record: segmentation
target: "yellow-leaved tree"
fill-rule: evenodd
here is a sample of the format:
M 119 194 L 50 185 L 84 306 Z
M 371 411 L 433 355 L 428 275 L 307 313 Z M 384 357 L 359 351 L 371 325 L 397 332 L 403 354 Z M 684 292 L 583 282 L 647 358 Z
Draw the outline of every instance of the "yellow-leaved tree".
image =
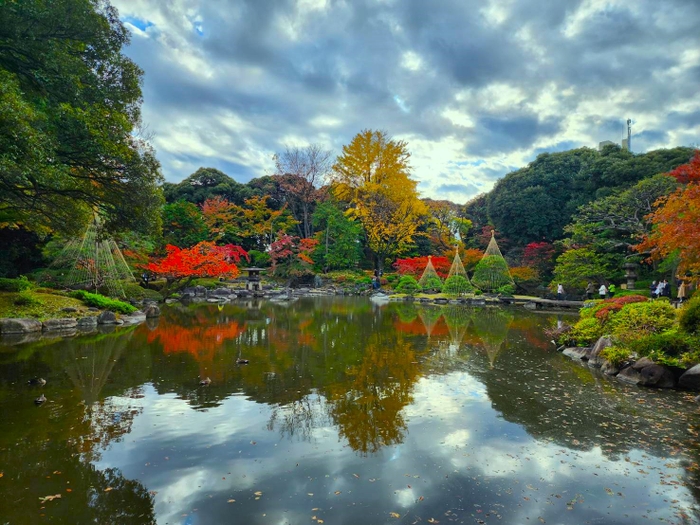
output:
M 418 228 L 428 215 L 427 207 L 419 198 L 416 188 L 417 182 L 410 178 L 408 161 L 410 157 L 406 142 L 392 140 L 382 131 L 364 130 L 356 135 L 350 143 L 344 147 L 333 168 L 333 190 L 337 198 L 348 203 L 348 213 L 360 221 L 366 233 L 368 246 L 375 256 L 380 269 L 387 258 L 394 258 L 407 250 L 412 244 Z

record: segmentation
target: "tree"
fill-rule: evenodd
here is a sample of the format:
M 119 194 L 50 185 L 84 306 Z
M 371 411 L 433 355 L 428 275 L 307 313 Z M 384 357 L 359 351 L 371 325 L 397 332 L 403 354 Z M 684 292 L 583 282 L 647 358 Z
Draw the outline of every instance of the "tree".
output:
M 236 207 L 222 196 L 218 195 L 209 198 L 201 205 L 201 209 L 203 220 L 207 227 L 209 234 L 209 240 L 215 241 L 219 241 L 231 231 L 234 214 Z
M 300 233 L 302 237 L 308 238 L 313 236 L 312 219 L 313 209 L 323 192 L 318 189 L 330 173 L 332 166 L 331 152 L 323 149 L 319 144 L 313 144 L 303 148 L 287 146 L 282 153 L 275 154 L 274 159 L 278 176 L 280 180 L 280 186 L 284 194 L 291 213 L 299 223 Z
M 189 247 L 207 239 L 208 235 L 207 225 L 200 210 L 196 205 L 189 202 L 180 201 L 170 204 L 166 204 L 163 208 L 163 238 L 166 244 L 171 244 L 180 247 Z
M 684 188 L 680 188 L 666 198 L 661 199 L 658 208 L 649 217 L 653 226 L 652 230 L 635 249 L 641 252 L 649 252 L 651 260 L 659 260 L 670 256 L 675 253 L 679 256 L 678 273 L 682 275 L 686 273 L 696 275 L 700 274 L 700 207 L 700 182 L 691 182 Z
M 153 274 L 158 278 L 166 279 L 166 285 L 161 292 L 166 296 L 174 291 L 174 287 L 183 288 L 187 286 L 197 277 L 221 277 L 234 278 L 238 276 L 239 271 L 236 265 L 242 258 L 248 258 L 247 254 L 241 247 L 232 245 L 217 246 L 210 242 L 204 241 L 190 248 L 182 249 L 176 246 L 166 245 L 166 257 L 150 261 L 144 268 L 149 272 Z
M 280 233 L 277 240 L 270 245 L 270 254 L 272 262 L 272 270 L 275 275 L 286 277 L 305 277 L 313 274 L 312 270 L 313 262 L 311 255 L 318 244 L 318 240 L 305 238 L 304 239 L 284 233 Z
M 418 279 L 422 275 L 426 268 L 428 263 L 428 256 L 404 258 L 395 260 L 393 266 L 400 275 L 409 275 Z M 438 276 L 443 279 L 447 278 L 451 265 L 451 261 L 446 257 L 440 256 L 430 258 L 430 260 Z M 479 258 L 482 255 L 479 251 Z
M 384 131 L 364 130 L 354 137 L 350 144 L 343 147 L 343 153 L 339 156 L 333 169 L 333 190 L 336 197 L 349 203 L 349 214 L 359 219 L 364 228 L 368 246 L 375 256 L 377 266 L 382 267 L 386 258 L 400 254 L 410 247 L 422 218 L 427 215 L 427 208 L 418 198 L 416 182 L 409 178 L 409 153 L 405 142 L 390 140 Z
M 132 229 L 152 234 L 159 228 L 161 199 L 159 165 L 148 142 L 140 134 L 141 70 L 120 51 L 129 41 L 129 35 L 113 7 L 101 0 L 28 0 L 19 2 L 4 2 L 0 12 L 0 223 L 24 226 L 35 231 L 56 231 L 74 233 L 82 230 L 97 208 L 111 229 Z
M 362 231 L 360 224 L 348 217 L 331 201 L 327 201 L 317 206 L 312 218 L 314 228 L 318 230 L 315 238 L 319 242 L 312 257 L 318 268 L 326 270 L 335 270 L 353 268 L 359 263 L 360 255 L 360 238 Z
M 686 184 L 693 182 L 700 183 L 700 150 L 695 150 L 694 156 L 692 158 L 689 162 L 680 166 L 668 174 L 675 178 L 679 183 Z
M 208 198 L 221 197 L 234 204 L 241 205 L 249 198 L 261 193 L 249 185 L 239 183 L 229 176 L 218 169 L 201 167 L 194 173 L 177 184 L 165 183 L 163 187 L 167 203 L 183 200 L 197 204 L 203 204 Z
M 554 259 L 556 251 L 554 245 L 546 241 L 529 243 L 525 248 L 523 255 L 523 264 L 534 269 L 542 276 L 550 275 L 554 266 Z
M 268 204 L 269 197 L 265 195 L 261 197 L 256 196 L 246 199 L 243 206 L 234 205 L 231 209 L 233 215 L 231 229 L 240 239 L 241 243 L 248 249 L 255 249 L 259 251 L 265 251 L 275 239 L 275 232 L 285 232 L 292 228 L 296 223 L 284 206 L 281 210 L 273 210 Z
M 620 275 L 622 259 L 619 255 L 599 253 L 589 248 L 575 248 L 565 252 L 557 258 L 554 274 L 554 282 L 563 284 L 564 288 L 580 290 L 585 289 L 589 281 L 604 283 Z

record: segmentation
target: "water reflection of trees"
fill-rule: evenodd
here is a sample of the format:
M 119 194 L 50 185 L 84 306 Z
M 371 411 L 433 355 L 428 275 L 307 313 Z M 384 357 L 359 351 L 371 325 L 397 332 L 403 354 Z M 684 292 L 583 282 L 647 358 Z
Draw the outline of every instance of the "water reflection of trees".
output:
M 128 403 L 119 403 L 111 394 L 137 395 L 144 376 L 113 373 L 125 361 L 134 330 L 129 329 L 114 333 L 93 335 L 64 340 L 58 339 L 42 347 L 42 352 L 11 364 L 18 377 L 31 377 L 36 370 L 42 370 L 50 380 L 42 390 L 50 401 L 38 409 L 31 402 L 12 403 L 13 396 L 35 394 L 36 390 L 24 393 L 3 383 L 0 387 L 0 410 L 3 414 L 3 431 L 0 435 L 0 462 L 3 466 L 3 496 L 0 500 L 0 515 L 10 523 L 32 523 L 41 521 L 39 514 L 44 513 L 45 519 L 54 523 L 87 523 L 142 524 L 155 523 L 153 497 L 140 482 L 125 478 L 118 469 L 98 470 L 94 464 L 104 449 L 130 432 L 134 418 L 141 409 Z M 57 494 L 67 501 L 36 505 L 37 498 Z M 130 368 L 143 371 L 144 365 L 142 361 Z M 0 369 L 0 377 L 6 377 L 5 371 Z

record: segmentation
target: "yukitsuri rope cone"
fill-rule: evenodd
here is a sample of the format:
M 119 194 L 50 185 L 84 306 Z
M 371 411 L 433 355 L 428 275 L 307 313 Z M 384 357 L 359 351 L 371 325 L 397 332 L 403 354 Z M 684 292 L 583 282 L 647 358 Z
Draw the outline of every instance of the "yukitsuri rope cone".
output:
M 423 307 L 419 309 L 418 314 L 425 328 L 428 338 L 430 338 L 431 334 L 438 322 L 442 316 L 442 310 L 438 307 L 433 306 L 431 307 Z
M 458 247 L 455 247 L 455 256 L 447 278 L 443 287 L 443 293 L 456 296 L 474 292 L 474 288 L 469 279 L 458 252 Z
M 442 281 L 438 275 L 432 263 L 432 256 L 428 256 L 428 262 L 424 271 L 418 282 L 418 283 L 422 289 L 431 288 L 441 288 L 442 284 Z
M 134 277 L 115 241 L 107 235 L 96 215 L 82 237 L 70 240 L 50 267 L 55 268 L 65 268 L 68 272 L 63 284 L 68 287 L 86 289 L 94 291 L 101 287 L 106 287 L 112 296 L 126 297 L 121 281 L 137 282 Z
M 492 229 L 492 236 L 484 255 L 475 268 L 474 274 L 472 278 L 472 283 L 483 291 L 494 291 L 503 286 L 509 285 L 514 286 L 515 284 L 510 274 L 508 266 L 501 252 L 495 239 L 495 231 Z

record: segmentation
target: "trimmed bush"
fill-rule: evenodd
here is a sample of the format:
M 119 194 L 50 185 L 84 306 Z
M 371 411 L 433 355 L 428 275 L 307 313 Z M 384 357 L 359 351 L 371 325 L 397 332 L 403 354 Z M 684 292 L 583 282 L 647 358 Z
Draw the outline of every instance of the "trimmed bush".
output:
M 504 285 L 512 284 L 513 281 L 510 275 L 507 263 L 503 257 L 496 255 L 485 255 L 476 265 L 472 279 L 473 284 L 482 290 L 489 291 L 495 290 Z
M 679 357 L 684 354 L 699 348 L 700 341 L 696 338 L 676 330 L 669 330 L 664 332 L 649 335 L 629 340 L 626 347 L 640 356 L 650 356 L 657 352 L 661 352 L 671 357 Z
M 127 298 L 137 300 L 148 299 L 158 301 L 162 301 L 163 297 L 158 291 L 143 287 L 132 282 L 128 283 L 124 282 L 122 286 Z
M 632 337 L 637 338 L 646 334 L 660 333 L 672 328 L 676 320 L 676 310 L 668 301 L 645 301 L 625 305 L 619 312 L 615 313 L 607 323 L 612 334 L 624 342 Z
M 78 290 L 71 293 L 70 296 L 81 300 L 87 305 L 124 314 L 130 314 L 136 311 L 138 309 L 127 303 L 109 298 L 99 294 L 92 293 L 82 290 Z
M 613 366 L 619 366 L 630 358 L 630 351 L 626 348 L 618 346 L 613 345 L 605 348 L 601 351 L 600 356 L 609 361 Z
M 432 277 L 428 279 L 423 287 L 423 291 L 430 291 L 441 292 L 443 287 L 443 283 L 441 281 L 438 277 Z
M 4 278 L 0 278 L 0 291 L 11 292 L 20 292 L 28 290 L 32 287 L 32 283 L 24 276 L 14 279 Z
M 20 291 L 14 301 L 14 304 L 18 306 L 38 306 L 44 304 L 30 289 L 25 289 Z
M 580 346 L 587 346 L 592 344 L 603 335 L 604 328 L 601 322 L 594 317 L 589 317 L 587 318 L 581 318 L 570 331 L 563 335 L 563 337 L 560 343 L 565 344 L 574 344 Z
M 420 291 L 420 287 L 418 283 L 415 278 L 409 275 L 405 275 L 400 278 L 395 290 L 398 293 L 402 293 L 411 296 L 415 295 L 416 293 Z
M 508 284 L 507 284 L 497 288 L 494 292 L 500 295 L 511 296 L 515 293 L 516 289 L 514 285 Z
M 681 310 L 679 320 L 680 328 L 684 331 L 691 334 L 700 334 L 700 295 L 697 295 L 689 300 Z
M 447 278 L 442 288 L 443 293 L 450 296 L 458 296 L 473 292 L 474 288 L 469 281 L 464 276 L 458 275 L 454 275 Z

